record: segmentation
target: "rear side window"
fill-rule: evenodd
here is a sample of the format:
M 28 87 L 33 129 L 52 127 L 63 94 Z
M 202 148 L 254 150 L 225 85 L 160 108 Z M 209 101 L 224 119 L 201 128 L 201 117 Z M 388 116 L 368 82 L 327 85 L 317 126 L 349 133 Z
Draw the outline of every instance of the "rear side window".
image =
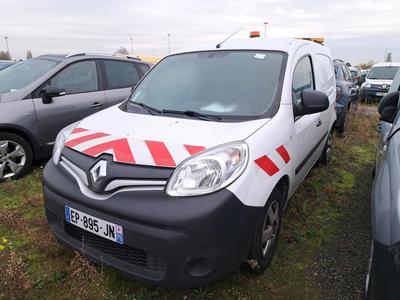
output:
M 51 81 L 51 86 L 57 87 L 65 90 L 66 94 L 70 94 L 90 92 L 98 90 L 98 85 L 97 70 L 95 61 L 82 61 L 68 66 L 58 73 Z
M 296 106 L 301 104 L 301 91 L 308 89 L 314 89 L 313 70 L 312 71 L 311 57 L 307 56 L 301 59 L 297 64 L 294 71 L 293 75 L 292 84 L 292 92 L 293 102 Z
M 138 63 L 138 65 L 143 74 L 147 73 L 147 72 L 150 68 L 150 66 L 146 64 L 140 63 Z
M 315 74 L 315 81 L 316 89 L 325 92 L 328 96 L 334 92 L 335 82 L 334 68 L 331 60 L 328 56 L 321 54 L 316 54 L 313 66 Z
M 105 60 L 104 63 L 105 71 L 107 79 L 108 87 L 110 89 L 114 89 L 132 87 L 138 83 L 140 76 L 136 68 L 133 63 L 120 61 Z

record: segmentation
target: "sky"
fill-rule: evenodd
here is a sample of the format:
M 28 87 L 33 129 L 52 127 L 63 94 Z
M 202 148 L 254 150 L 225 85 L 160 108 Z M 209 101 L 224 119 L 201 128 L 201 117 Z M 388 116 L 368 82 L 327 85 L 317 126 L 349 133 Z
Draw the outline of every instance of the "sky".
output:
M 182 48 L 205 42 L 218 43 L 238 29 L 243 28 L 234 38 L 247 38 L 250 31 L 259 30 L 264 35 L 264 22 L 268 22 L 265 38 L 282 37 L 324 37 L 326 46 L 331 50 L 334 58 L 340 58 L 354 65 L 372 60 L 377 62 L 383 61 L 386 51 L 392 52 L 393 60 L 400 61 L 400 0 L 322 0 L 318 1 L 306 0 L 244 0 L 240 1 L 226 0 L 154 0 L 131 1 L 123 0 L 100 1 L 88 0 L 34 0 L 0 0 L 0 50 L 6 50 L 5 36 L 7 35 L 12 59 L 25 59 L 27 49 L 31 50 L 34 56 L 49 53 L 57 53 L 66 54 L 76 52 L 99 53 L 113 53 L 120 47 L 124 47 L 131 51 L 131 38 L 133 38 L 134 55 L 148 55 L 163 56 L 168 54 L 168 32 L 170 36 L 171 52 Z

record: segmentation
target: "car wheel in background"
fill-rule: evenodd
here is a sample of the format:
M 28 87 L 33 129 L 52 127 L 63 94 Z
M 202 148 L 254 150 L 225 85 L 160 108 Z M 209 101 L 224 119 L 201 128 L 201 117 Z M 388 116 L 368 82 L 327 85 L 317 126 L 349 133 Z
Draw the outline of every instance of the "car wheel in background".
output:
M 340 137 L 344 137 L 346 133 L 348 122 L 348 112 L 347 105 L 343 112 L 341 118 L 340 122 L 337 128 L 338 133 Z
M 263 210 L 262 216 L 259 218 L 249 253 L 248 262 L 250 269 L 253 273 L 261 273 L 270 265 L 275 251 L 280 230 L 281 224 L 283 200 L 284 198 L 281 192 L 276 188 L 271 194 Z
M 20 178 L 26 174 L 29 170 L 31 166 L 33 159 L 33 153 L 31 148 L 29 144 L 26 140 L 19 136 L 15 134 L 9 133 L 0 133 L 0 181 L 7 179 L 16 179 Z
M 331 130 L 328 135 L 328 137 L 324 147 L 324 149 L 320 157 L 319 162 L 319 163 L 323 165 L 327 165 L 331 159 L 331 158 L 333 147 L 334 134 L 333 130 Z

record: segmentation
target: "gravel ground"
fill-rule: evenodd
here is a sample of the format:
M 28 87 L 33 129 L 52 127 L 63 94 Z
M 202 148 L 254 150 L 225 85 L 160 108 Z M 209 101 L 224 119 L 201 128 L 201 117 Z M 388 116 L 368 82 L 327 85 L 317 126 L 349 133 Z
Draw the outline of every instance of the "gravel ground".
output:
M 338 230 L 336 235 L 317 257 L 312 271 L 317 280 L 319 286 L 321 290 L 322 299 L 364 299 L 365 283 L 370 253 L 371 223 L 370 217 L 372 177 L 373 162 L 365 166 L 355 174 L 355 182 L 348 198 L 343 200 L 347 209 L 346 208 L 339 220 Z M 376 108 L 363 107 L 361 111 L 361 115 L 372 115 L 371 111 Z M 352 139 L 352 137 L 346 137 L 346 139 Z

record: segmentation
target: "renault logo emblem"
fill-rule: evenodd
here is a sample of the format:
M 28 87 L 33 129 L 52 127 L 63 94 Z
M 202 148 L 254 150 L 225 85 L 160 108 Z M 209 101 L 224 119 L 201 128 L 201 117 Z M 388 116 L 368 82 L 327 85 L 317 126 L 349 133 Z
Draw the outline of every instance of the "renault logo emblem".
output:
M 100 160 L 94 165 L 90 171 L 90 174 L 93 184 L 96 186 L 100 185 L 107 175 L 107 161 L 103 160 Z

